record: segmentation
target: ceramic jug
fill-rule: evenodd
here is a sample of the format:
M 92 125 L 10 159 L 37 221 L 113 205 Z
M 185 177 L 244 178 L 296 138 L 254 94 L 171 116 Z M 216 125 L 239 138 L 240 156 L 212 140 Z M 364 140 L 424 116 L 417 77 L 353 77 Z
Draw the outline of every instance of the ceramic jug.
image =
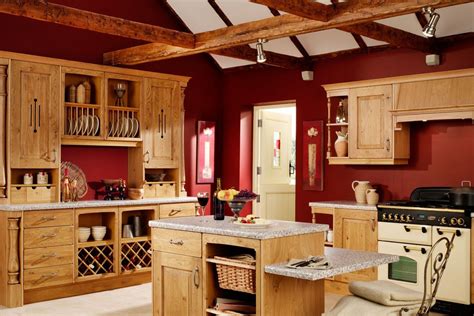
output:
M 347 157 L 348 153 L 348 142 L 347 138 L 349 134 L 338 131 L 336 133 L 338 137 L 334 143 L 334 147 L 337 157 Z
M 368 189 L 372 189 L 372 186 L 371 186 L 369 181 L 362 181 L 356 180 L 352 182 L 352 188 L 355 193 L 355 196 L 357 203 L 367 204 L 366 192 Z
M 367 204 L 372 205 L 376 205 L 379 201 L 379 195 L 376 191 L 376 189 L 367 189 L 366 192 L 366 196 Z

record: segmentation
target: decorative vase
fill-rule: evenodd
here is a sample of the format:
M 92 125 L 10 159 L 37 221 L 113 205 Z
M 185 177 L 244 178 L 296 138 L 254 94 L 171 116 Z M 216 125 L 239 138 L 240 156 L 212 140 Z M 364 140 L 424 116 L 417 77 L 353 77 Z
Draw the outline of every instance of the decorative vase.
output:
M 379 195 L 376 191 L 376 189 L 367 189 L 366 192 L 366 196 L 367 204 L 372 205 L 376 205 L 379 201 Z
M 337 157 L 347 157 L 348 153 L 348 139 L 347 141 L 348 135 L 349 134 L 338 131 L 336 133 L 338 137 L 335 142 L 334 145 L 335 150 Z
M 366 193 L 368 189 L 372 189 L 372 186 L 371 186 L 369 181 L 362 181 L 356 180 L 352 182 L 352 188 L 355 193 L 356 202 L 358 203 L 365 204 L 367 203 L 367 200 Z

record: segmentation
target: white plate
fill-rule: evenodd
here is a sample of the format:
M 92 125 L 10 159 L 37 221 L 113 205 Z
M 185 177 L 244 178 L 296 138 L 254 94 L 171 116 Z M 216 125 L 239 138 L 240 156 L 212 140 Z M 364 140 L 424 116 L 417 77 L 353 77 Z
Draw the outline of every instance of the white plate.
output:
M 96 136 L 99 130 L 100 126 L 100 120 L 98 116 L 94 115 L 93 114 L 94 125 L 93 123 L 94 127 L 93 134 L 92 136 Z
M 82 116 L 78 118 L 79 125 L 78 134 L 83 135 L 81 136 L 87 135 L 88 128 L 89 122 L 89 120 L 87 116 Z
M 87 136 L 92 136 L 92 134 L 94 130 L 94 119 L 92 115 L 87 115 L 88 121 L 88 125 Z
M 233 224 L 238 226 L 252 229 L 263 228 L 265 228 L 272 224 L 272 221 L 262 219 L 258 219 L 257 218 L 256 223 L 252 224 L 245 223 L 241 223 L 237 221 L 233 222 Z
M 127 118 L 121 118 L 120 121 L 120 137 L 127 137 L 129 128 L 129 122 Z
M 132 118 L 127 118 L 128 124 L 128 128 L 129 126 L 127 136 L 128 137 L 130 138 L 133 137 L 134 127 L 134 120 L 133 122 Z
M 133 126 L 133 130 L 132 137 L 138 137 L 139 127 L 139 122 L 136 118 L 132 118 Z

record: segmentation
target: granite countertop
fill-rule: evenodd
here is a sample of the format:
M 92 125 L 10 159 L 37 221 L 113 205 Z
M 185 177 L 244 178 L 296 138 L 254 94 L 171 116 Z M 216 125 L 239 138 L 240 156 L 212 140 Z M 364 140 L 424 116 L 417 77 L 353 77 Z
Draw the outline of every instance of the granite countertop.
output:
M 371 252 L 356 251 L 347 249 L 337 248 L 325 247 L 325 254 L 332 265 L 331 269 L 324 270 L 308 269 L 296 269 L 286 267 L 286 263 L 279 263 L 265 266 L 265 272 L 271 274 L 313 281 L 331 277 L 337 275 L 356 271 L 398 261 L 399 257 L 395 255 L 390 255 Z
M 0 211 L 32 211 L 39 210 L 62 209 L 92 208 L 99 207 L 133 206 L 138 205 L 148 205 L 159 204 L 174 203 L 197 202 L 197 197 L 174 197 L 172 198 L 154 198 L 135 200 L 114 200 L 110 201 L 102 200 L 96 200 L 72 202 L 45 203 L 31 204 L 16 204 L 0 205 Z
M 212 216 L 204 216 L 202 217 L 189 217 L 173 218 L 157 220 L 153 220 L 149 222 L 150 227 L 155 228 L 161 228 L 178 230 L 212 234 L 246 238 L 263 240 L 268 239 L 326 231 L 329 229 L 329 225 L 272 220 L 270 225 L 264 228 L 244 227 L 236 225 L 231 222 L 232 217 L 227 217 L 223 220 L 218 221 L 214 220 Z
M 363 204 L 358 203 L 354 201 L 322 201 L 318 202 L 310 202 L 309 205 L 311 207 L 318 207 L 339 208 L 346 208 L 359 210 L 376 211 L 377 209 L 375 205 Z

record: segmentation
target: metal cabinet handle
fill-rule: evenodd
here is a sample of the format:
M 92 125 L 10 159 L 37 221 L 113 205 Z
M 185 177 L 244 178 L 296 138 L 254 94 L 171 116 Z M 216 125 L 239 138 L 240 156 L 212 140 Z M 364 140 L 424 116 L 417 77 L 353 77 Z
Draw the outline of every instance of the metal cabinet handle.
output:
M 33 132 L 36 133 L 37 133 L 36 120 L 37 111 L 36 110 L 37 100 L 35 97 L 34 101 L 33 112 L 34 113 L 33 118 Z
M 148 164 L 150 161 L 150 154 L 148 150 L 147 150 L 144 155 L 144 162 Z M 145 158 L 146 156 L 146 160 Z
M 40 221 L 43 222 L 52 221 L 57 219 L 57 217 L 56 216 L 52 216 L 48 217 L 47 216 L 43 216 Z
M 200 281 L 199 268 L 200 267 L 196 266 L 193 271 L 193 278 L 194 286 L 197 288 L 199 288 L 200 285 Z
M 390 150 L 391 145 L 390 138 L 387 138 L 386 141 L 386 149 L 388 153 Z
M 371 228 L 372 232 L 375 232 L 375 227 L 376 229 L 375 225 L 376 227 L 375 223 L 375 219 L 371 219 Z
M 183 240 L 176 240 L 176 241 L 172 239 L 170 239 L 169 242 L 170 244 L 175 245 L 182 246 L 184 244 Z
M 161 109 L 160 122 L 161 126 L 160 130 L 161 136 L 161 138 L 164 138 L 165 126 L 165 116 L 164 111 L 165 110 Z
M 183 211 L 178 209 L 173 209 L 169 212 L 168 216 L 174 216 Z
M 38 128 L 40 128 L 41 124 L 41 107 L 42 106 L 38 105 Z
M 29 126 L 32 127 L 33 125 L 33 104 L 30 104 L 29 117 L 29 123 L 30 121 Z
M 38 284 L 46 281 L 57 276 L 59 274 L 56 272 L 52 272 L 54 273 L 45 274 L 41 275 L 41 277 L 34 283 Z
M 404 249 L 407 253 L 411 251 L 411 250 L 415 251 L 419 251 L 423 254 L 426 254 L 427 252 L 427 250 L 423 247 L 407 246 L 403 246 Z
M 50 234 L 42 234 L 41 237 L 45 239 L 49 238 L 53 238 L 57 236 L 57 235 L 56 233 L 52 233 Z
M 46 259 L 49 258 L 54 258 L 58 256 L 57 253 L 49 253 L 51 254 L 46 254 L 42 255 L 42 258 Z
M 164 134 L 168 133 L 167 132 L 166 129 L 166 114 L 164 114 L 163 120 L 164 130 Z
M 458 237 L 462 236 L 462 232 L 458 229 L 449 229 L 441 228 L 437 228 L 437 232 L 439 235 L 443 235 L 445 233 L 449 233 L 456 234 L 457 238 Z
M 411 230 L 412 229 L 417 230 L 421 230 L 423 234 L 424 233 L 427 233 L 427 231 L 426 227 L 422 226 L 421 228 L 417 226 L 408 225 L 404 225 L 404 228 L 406 232 L 410 232 Z

